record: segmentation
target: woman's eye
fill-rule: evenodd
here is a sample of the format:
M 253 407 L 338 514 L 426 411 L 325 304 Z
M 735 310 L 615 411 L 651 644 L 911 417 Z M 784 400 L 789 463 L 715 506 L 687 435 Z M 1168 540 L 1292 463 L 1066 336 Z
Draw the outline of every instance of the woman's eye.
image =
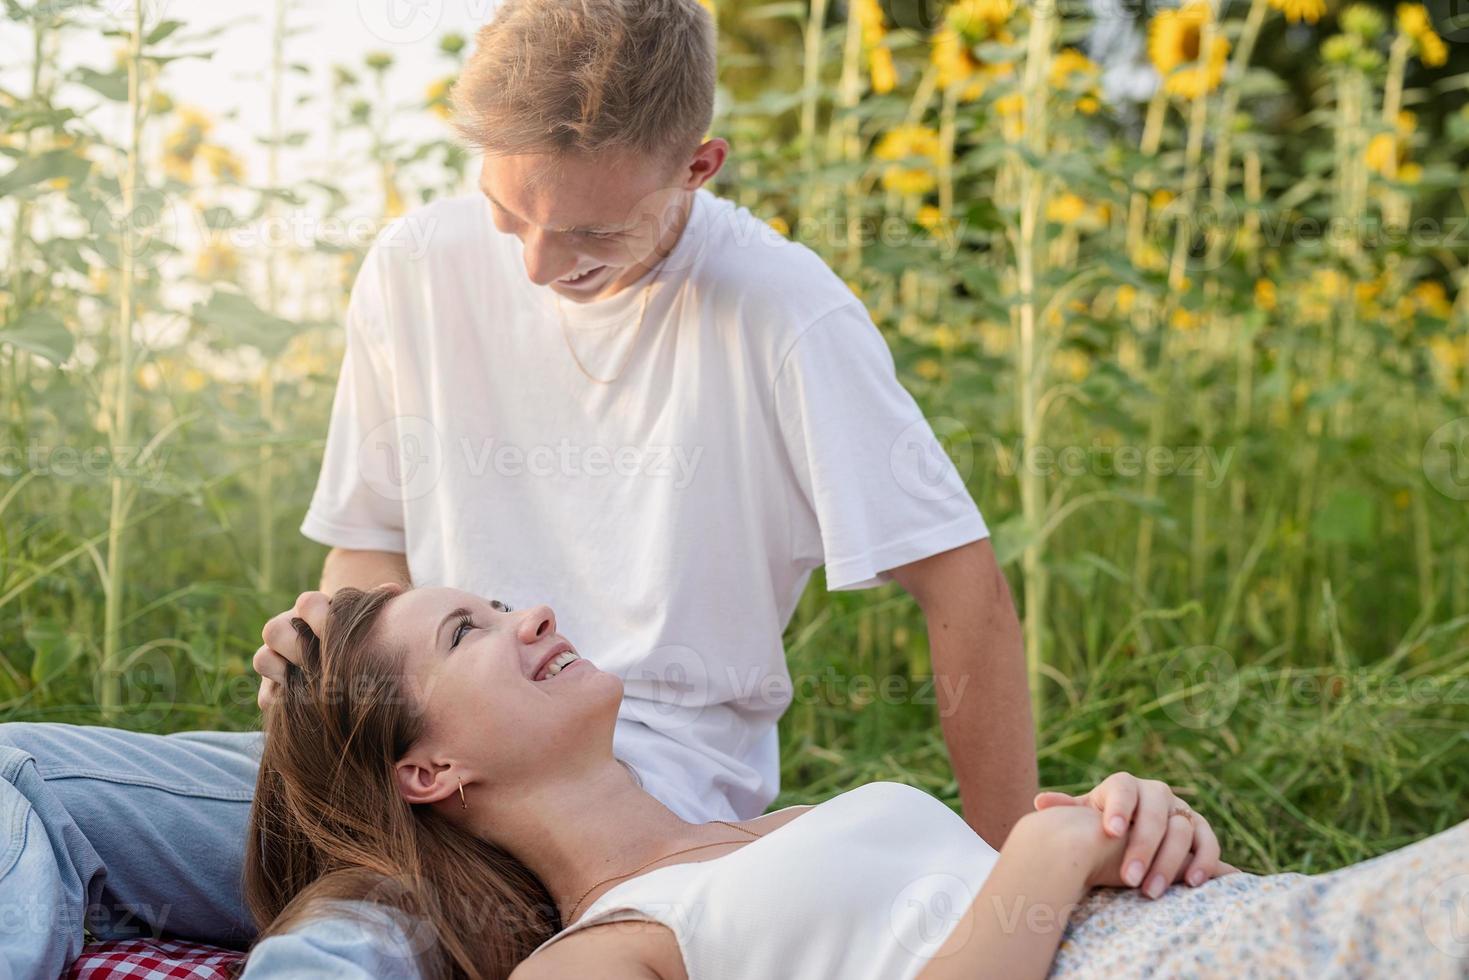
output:
M 499 600 L 492 600 L 490 604 L 493 609 L 503 613 L 507 613 L 512 611 L 511 607 L 507 604 Z
M 467 617 L 463 617 L 459 622 L 455 629 L 451 643 L 451 649 L 457 647 L 461 641 L 464 633 L 472 627 L 472 621 Z

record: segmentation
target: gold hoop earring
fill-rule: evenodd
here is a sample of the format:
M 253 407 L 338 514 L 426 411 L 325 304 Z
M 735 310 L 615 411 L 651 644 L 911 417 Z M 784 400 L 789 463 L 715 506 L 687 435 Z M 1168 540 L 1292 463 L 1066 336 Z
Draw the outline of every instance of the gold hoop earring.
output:
M 467 802 L 465 797 L 462 779 L 458 779 L 458 790 L 461 800 L 461 808 L 467 810 Z

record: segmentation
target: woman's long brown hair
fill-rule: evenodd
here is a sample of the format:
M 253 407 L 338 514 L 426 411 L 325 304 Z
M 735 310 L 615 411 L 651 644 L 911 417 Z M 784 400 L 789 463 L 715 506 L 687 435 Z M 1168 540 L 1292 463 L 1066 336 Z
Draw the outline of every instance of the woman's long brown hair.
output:
M 403 657 L 381 645 L 374 628 L 393 590 L 342 589 L 332 596 L 328 621 L 320 642 L 304 623 L 296 621 L 303 654 L 301 668 L 291 667 L 285 689 L 265 716 L 265 745 L 250 819 L 245 867 L 245 896 L 263 939 L 286 931 L 315 914 L 341 914 L 330 902 L 366 901 L 393 914 L 403 925 L 424 976 L 502 978 L 560 927 L 559 915 L 542 882 L 525 865 L 504 850 L 453 825 L 428 806 L 407 804 L 398 793 L 393 767 L 422 733 L 423 719 L 404 680 Z

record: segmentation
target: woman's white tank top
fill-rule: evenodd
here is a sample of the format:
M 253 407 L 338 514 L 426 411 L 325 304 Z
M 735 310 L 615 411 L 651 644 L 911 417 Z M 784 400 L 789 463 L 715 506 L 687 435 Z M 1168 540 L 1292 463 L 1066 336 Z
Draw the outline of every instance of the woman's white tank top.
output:
M 690 980 L 771 980 L 788 977 L 803 980 L 909 980 L 924 968 L 972 903 L 999 855 L 946 805 L 920 789 L 894 782 L 873 782 L 823 802 L 733 852 L 713 859 L 670 865 L 644 873 L 603 893 L 576 923 L 551 937 L 534 952 L 592 925 L 631 919 L 653 920 L 668 926 L 676 937 Z

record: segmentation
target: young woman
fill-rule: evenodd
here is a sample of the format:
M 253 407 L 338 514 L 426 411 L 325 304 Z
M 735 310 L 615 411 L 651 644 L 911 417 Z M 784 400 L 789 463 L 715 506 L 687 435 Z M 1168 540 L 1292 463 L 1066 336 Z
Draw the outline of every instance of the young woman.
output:
M 270 711 L 247 853 L 246 894 L 265 941 L 331 909 L 372 909 L 402 934 L 413 968 L 427 976 L 542 978 L 870 978 L 880 980 L 1114 976 L 1151 967 L 1162 975 L 1463 976 L 1469 969 L 1469 882 L 1469 822 L 1363 865 L 1320 876 L 1231 874 L 1150 902 L 1136 892 L 1092 889 L 1118 885 L 1125 837 L 1104 835 L 1098 810 L 1074 805 L 1039 810 L 1021 820 L 997 854 L 944 804 L 919 790 L 892 782 L 871 783 L 814 806 L 791 807 L 741 823 L 688 824 L 646 793 L 613 754 L 612 736 L 623 682 L 575 654 L 546 606 L 520 612 L 451 588 L 337 592 L 320 643 L 302 623 L 303 658 Z

